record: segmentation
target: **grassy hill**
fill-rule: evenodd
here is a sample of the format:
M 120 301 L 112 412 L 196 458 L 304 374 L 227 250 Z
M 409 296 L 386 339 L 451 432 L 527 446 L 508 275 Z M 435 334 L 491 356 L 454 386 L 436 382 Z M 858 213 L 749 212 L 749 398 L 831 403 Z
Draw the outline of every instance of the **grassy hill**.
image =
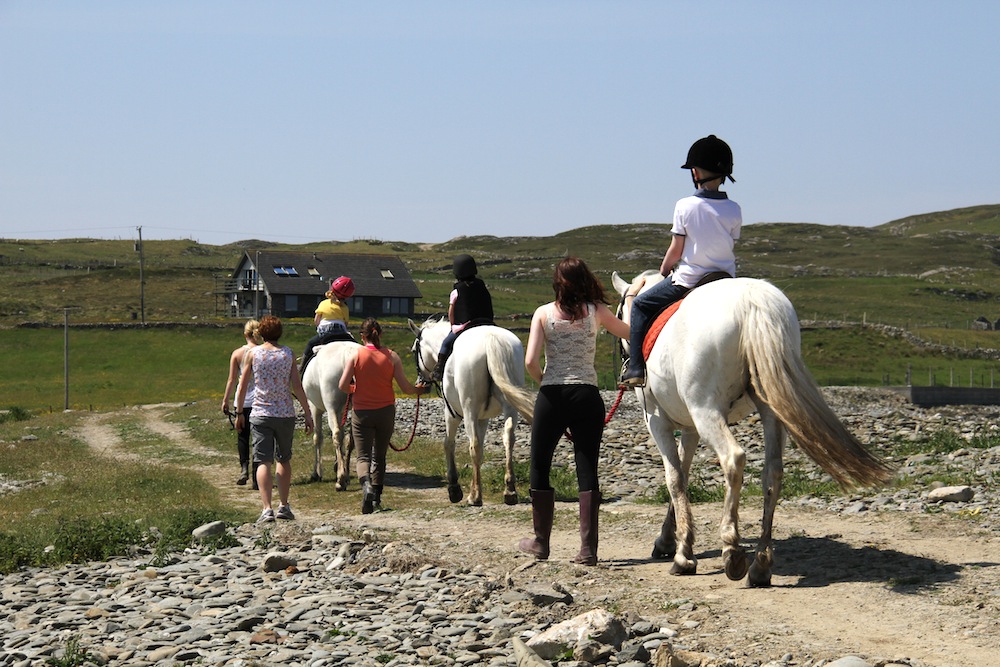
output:
M 737 248 L 741 274 L 769 279 L 788 293 L 803 319 L 869 319 L 904 326 L 932 325 L 962 329 L 979 316 L 1000 320 L 1000 204 L 915 216 L 871 228 L 790 223 L 747 224 Z M 425 297 L 416 304 L 419 312 L 440 311 L 451 284 L 450 258 L 461 251 L 476 255 L 483 277 L 497 293 L 497 312 L 502 316 L 527 314 L 550 295 L 549 281 L 553 264 L 568 253 L 583 257 L 608 286 L 613 269 L 627 276 L 658 265 L 669 239 L 666 225 L 628 224 L 585 227 L 546 237 L 465 236 L 435 245 L 372 240 L 286 245 L 251 240 L 215 247 L 184 240 L 144 241 L 145 312 L 147 321 L 214 320 L 217 312 L 216 279 L 231 271 L 245 249 L 256 248 L 398 254 L 411 270 Z M 0 299 L 0 327 L 27 322 L 62 322 L 64 306 L 74 306 L 71 318 L 81 322 L 129 321 L 140 308 L 139 259 L 133 240 L 70 239 L 50 241 L 0 239 L 0 273 L 7 287 Z
M 741 275 L 767 278 L 787 293 L 803 321 L 880 322 L 912 331 L 925 340 L 966 348 L 1000 348 L 1000 332 L 972 330 L 974 319 L 1000 320 L 1000 204 L 914 216 L 872 228 L 791 223 L 747 224 L 737 248 Z M 146 322 L 241 324 L 218 316 L 223 302 L 215 289 L 247 249 L 261 248 L 356 253 L 390 253 L 400 255 L 425 295 L 417 303 L 418 314 L 442 312 L 453 280 L 450 274 L 451 257 L 460 252 L 473 253 L 492 292 L 498 317 L 523 333 L 526 318 L 538 304 L 551 299 L 551 270 L 566 253 L 583 257 L 609 288 L 612 270 L 629 277 L 642 270 L 658 266 L 670 239 L 667 225 L 625 224 L 584 227 L 545 237 L 465 236 L 437 244 L 417 244 L 369 239 L 293 245 L 248 240 L 221 246 L 203 245 L 190 240 L 144 241 L 144 301 Z M 0 274 L 6 287 L 0 295 L 0 330 L 28 324 L 62 324 L 66 306 L 72 323 L 131 323 L 140 310 L 139 255 L 132 240 L 65 239 L 52 241 L 0 239 Z M 802 334 L 807 363 L 820 381 L 876 385 L 887 378 L 897 385 L 906 366 L 939 367 L 938 379 L 951 362 L 938 351 L 917 350 L 899 343 L 886 344 L 877 333 L 817 333 L 810 328 Z M 993 361 L 990 367 L 959 369 L 959 377 L 1000 377 L 1000 365 Z M 213 339 L 212 345 L 224 349 L 233 341 Z M 602 371 L 610 376 L 612 362 L 608 353 Z M 308 337 L 309 321 L 301 324 L 303 341 Z M 398 344 L 405 345 L 406 333 L 401 333 Z M 61 365 L 53 381 L 61 382 Z

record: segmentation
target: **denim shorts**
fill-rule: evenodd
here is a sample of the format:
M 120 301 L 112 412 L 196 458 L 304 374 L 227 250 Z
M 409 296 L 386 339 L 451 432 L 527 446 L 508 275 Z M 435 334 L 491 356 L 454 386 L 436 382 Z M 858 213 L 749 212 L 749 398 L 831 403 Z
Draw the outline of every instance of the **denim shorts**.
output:
M 274 461 L 285 462 L 292 458 L 292 444 L 295 425 L 295 417 L 280 417 L 260 416 L 251 414 L 251 431 L 254 463 L 262 463 Z

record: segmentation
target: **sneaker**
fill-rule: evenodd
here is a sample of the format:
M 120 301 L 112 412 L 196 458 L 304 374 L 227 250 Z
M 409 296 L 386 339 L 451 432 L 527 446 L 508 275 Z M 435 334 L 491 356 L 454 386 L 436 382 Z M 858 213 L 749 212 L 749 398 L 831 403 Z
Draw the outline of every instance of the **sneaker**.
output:
M 620 384 L 626 387 L 635 388 L 645 387 L 645 370 L 641 368 L 629 368 L 622 377 Z
M 279 507 L 275 515 L 277 519 L 286 520 L 294 520 L 295 517 L 289 505 L 286 504 Z
M 272 508 L 267 508 L 262 511 L 260 516 L 256 522 L 258 524 L 275 521 L 275 514 Z

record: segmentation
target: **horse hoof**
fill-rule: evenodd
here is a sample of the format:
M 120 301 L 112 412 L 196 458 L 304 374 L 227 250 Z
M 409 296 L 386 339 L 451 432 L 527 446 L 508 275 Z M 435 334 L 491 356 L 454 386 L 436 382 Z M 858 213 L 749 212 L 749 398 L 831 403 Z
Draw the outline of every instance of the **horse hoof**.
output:
M 658 537 L 654 542 L 654 544 L 651 556 L 653 559 L 662 560 L 672 559 L 675 554 L 675 547 L 662 541 Z
M 311 474 L 310 481 L 313 482 L 318 482 L 322 481 L 322 477 L 315 472 Z
M 692 575 L 696 573 L 697 563 L 695 560 L 688 561 L 685 565 L 680 564 L 675 560 L 670 570 L 670 575 Z
M 347 484 L 346 484 L 338 482 L 335 485 L 335 491 L 340 492 L 347 491 L 348 489 Z
M 519 500 L 516 492 L 505 492 L 503 498 L 504 503 L 510 506 L 517 505 Z
M 449 500 L 453 503 L 457 503 L 462 500 L 464 495 L 462 490 L 460 486 L 457 485 L 451 486 L 451 484 L 448 488 Z
M 747 573 L 749 565 L 745 553 L 741 550 L 731 550 L 724 556 L 724 568 L 727 578 L 733 581 L 741 581 Z
M 754 588 L 769 588 L 771 585 L 771 575 L 770 571 L 757 571 L 753 568 L 750 568 L 748 580 L 748 586 Z
M 768 554 L 758 553 L 749 569 L 748 586 L 756 588 L 771 587 L 771 567 L 772 561 Z
M 471 507 L 482 507 L 483 503 L 481 499 L 476 500 L 472 500 L 470 499 L 467 504 Z

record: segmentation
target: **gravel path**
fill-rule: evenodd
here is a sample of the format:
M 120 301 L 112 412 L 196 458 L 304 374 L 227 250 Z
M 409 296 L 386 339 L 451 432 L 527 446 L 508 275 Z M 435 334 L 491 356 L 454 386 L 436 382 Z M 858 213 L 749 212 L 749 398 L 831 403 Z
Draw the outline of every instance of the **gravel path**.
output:
M 700 571 L 695 577 L 667 577 L 664 565 L 646 558 L 663 509 L 642 501 L 655 495 L 664 473 L 649 442 L 634 395 L 628 394 L 607 430 L 601 472 L 607 503 L 602 509 L 601 565 L 593 569 L 573 565 L 575 506 L 560 503 L 551 561 L 542 563 L 519 557 L 511 546 L 527 527 L 528 505 L 398 509 L 367 516 L 342 517 L 304 511 L 297 521 L 229 528 L 239 545 L 212 553 L 195 547 L 159 567 L 151 567 L 148 552 L 109 562 L 22 571 L 0 578 L 0 665 L 35 665 L 59 658 L 66 664 L 163 665 L 539 665 L 517 652 L 522 639 L 540 654 L 565 667 L 604 664 L 630 667 L 699 665 L 841 667 L 986 665 L 1000 652 L 1000 594 L 991 557 L 998 539 L 997 503 L 1000 448 L 965 447 L 944 455 L 917 454 L 892 462 L 915 483 L 905 488 L 827 499 L 808 496 L 781 502 L 775 531 L 780 561 L 773 589 L 747 590 L 721 576 L 716 530 L 718 505 L 697 505 Z M 998 407 L 917 408 L 892 391 L 832 387 L 823 391 L 834 409 L 860 438 L 882 452 L 889 443 L 951 429 L 970 441 L 997 433 Z M 970 487 L 971 500 L 936 502 L 929 479 L 944 470 Z M 752 418 L 734 428 L 748 449 L 748 485 L 760 463 L 760 430 Z M 575 630 L 597 638 L 546 644 L 545 634 L 576 618 Z M 820 479 L 824 476 L 793 447 L 786 458 L 786 471 Z M 440 401 L 423 401 L 420 435 L 436 435 Z M 704 486 L 722 483 L 704 450 L 694 465 Z M 399 402 L 399 423 L 411 424 L 413 401 Z M 527 457 L 527 430 L 520 426 L 517 456 Z M 593 609 L 607 609 L 612 620 L 580 617 Z M 571 463 L 570 447 L 559 448 L 560 462 Z M 744 513 L 756 513 L 760 504 L 747 499 Z M 742 531 L 754 535 L 753 518 Z

